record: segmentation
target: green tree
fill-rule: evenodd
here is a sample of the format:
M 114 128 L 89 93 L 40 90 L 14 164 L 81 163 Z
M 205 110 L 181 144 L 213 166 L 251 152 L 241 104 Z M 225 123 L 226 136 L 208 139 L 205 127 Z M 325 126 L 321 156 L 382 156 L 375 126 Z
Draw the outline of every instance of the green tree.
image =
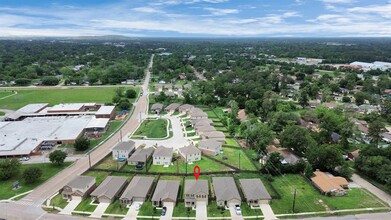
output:
M 115 94 L 120 97 L 124 97 L 124 88 L 123 87 L 119 87 L 115 89 Z
M 58 85 L 59 81 L 59 79 L 57 77 L 53 76 L 47 76 L 43 78 L 42 79 L 42 84 L 46 86 L 53 86 Z
M 310 163 L 306 163 L 305 170 L 304 169 L 304 174 L 309 180 L 313 175 L 313 168 L 311 164 Z
M 350 179 L 352 177 L 353 173 L 352 169 L 349 166 L 345 161 L 342 166 L 338 168 L 338 174 L 343 177 L 347 179 Z
M 77 138 L 75 141 L 75 142 L 74 146 L 77 151 L 84 151 L 88 149 L 90 145 L 90 142 L 88 138 L 83 136 L 84 137 Z
M 371 142 L 378 144 L 382 139 L 382 135 L 381 135 L 384 131 L 385 130 L 385 126 L 381 120 L 377 119 L 369 123 L 368 126 L 368 135 L 371 139 Z
M 239 107 L 237 102 L 234 100 L 233 99 L 230 103 L 231 112 L 230 115 L 231 121 L 235 121 L 237 120 L 237 116 L 239 111 Z
M 257 103 L 254 99 L 249 99 L 251 100 L 247 100 L 245 103 L 245 110 L 247 114 L 252 114 L 257 115 L 257 111 L 258 107 L 257 108 Z
M 270 154 L 269 154 L 268 158 L 265 164 L 262 169 L 264 173 L 268 173 L 272 175 L 279 175 L 282 173 L 281 170 L 282 166 L 281 162 L 283 158 L 278 152 L 274 152 Z
M 316 145 L 316 141 L 312 138 L 308 130 L 302 127 L 295 125 L 291 126 L 289 126 L 285 128 L 285 129 L 280 135 L 280 142 L 282 147 L 290 149 L 293 149 L 294 152 L 300 156 L 301 156 L 305 155 L 306 151 L 310 148 Z
M 122 110 L 129 110 L 131 106 L 131 104 L 129 100 L 127 99 L 121 99 L 119 103 L 118 102 L 118 107 Z
M 247 132 L 247 140 L 250 146 L 257 149 L 258 152 L 264 152 L 266 149 L 267 145 L 269 145 L 274 139 L 274 134 L 272 131 L 266 124 L 262 123 L 256 123 L 248 126 Z
M 36 182 L 42 175 L 42 173 L 43 173 L 41 169 L 37 167 L 29 167 L 25 169 L 23 173 L 23 178 L 27 184 L 31 184 Z
M 353 123 L 349 122 L 350 121 L 346 121 L 342 123 L 341 123 L 339 127 L 339 133 L 341 136 L 341 144 L 343 148 L 347 149 L 349 146 L 348 138 L 351 138 L 353 135 Z
M 20 171 L 21 165 L 20 161 L 16 159 L 1 159 L 0 162 L 0 180 L 7 180 L 18 175 Z
M 138 97 L 137 96 L 137 92 L 133 89 L 130 89 L 126 90 L 126 97 L 130 99 Z
M 60 150 L 56 150 L 52 152 L 49 155 L 49 159 L 51 162 L 60 166 L 61 165 L 64 163 L 66 156 L 67 158 L 67 153 L 64 152 Z
M 342 153 L 338 147 L 339 146 L 333 145 L 320 145 L 309 148 L 306 155 L 308 161 L 315 169 L 319 169 L 323 171 L 334 171 L 334 169 L 338 166 L 342 165 L 344 161 L 342 155 Z
M 358 92 L 354 94 L 354 98 L 355 98 L 356 105 L 360 105 L 364 104 L 365 100 L 367 96 L 365 93 L 362 92 Z

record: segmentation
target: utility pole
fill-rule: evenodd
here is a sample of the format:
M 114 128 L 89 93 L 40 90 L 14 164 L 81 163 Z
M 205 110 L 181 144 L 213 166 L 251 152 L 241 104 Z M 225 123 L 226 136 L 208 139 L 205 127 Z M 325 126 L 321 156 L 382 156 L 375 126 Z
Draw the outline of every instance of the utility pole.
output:
M 91 161 L 90 156 L 91 152 L 90 150 L 88 154 L 89 162 L 89 168 L 91 168 Z
M 187 165 L 188 167 L 187 155 L 186 156 L 186 176 L 187 174 Z
M 119 170 L 119 151 L 117 151 L 117 170 Z
M 140 123 L 142 120 L 142 116 L 140 111 Z
M 240 169 L 240 158 L 241 156 L 239 151 L 239 153 L 239 171 Z
M 293 206 L 292 209 L 293 213 L 295 213 L 295 209 L 296 197 L 297 189 L 295 189 L 294 192 Z
M 147 155 L 145 155 L 145 162 L 146 174 L 148 172 L 147 165 L 148 161 L 147 160 Z
M 120 140 L 122 143 L 122 129 L 120 129 Z

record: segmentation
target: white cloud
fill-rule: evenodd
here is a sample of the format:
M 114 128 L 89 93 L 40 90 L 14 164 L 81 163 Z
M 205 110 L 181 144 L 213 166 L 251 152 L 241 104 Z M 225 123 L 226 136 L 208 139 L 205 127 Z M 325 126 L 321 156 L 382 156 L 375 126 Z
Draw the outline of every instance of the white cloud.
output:
M 139 7 L 137 8 L 133 8 L 132 10 L 137 12 L 148 13 L 163 13 L 163 11 L 162 10 L 150 7 Z
M 391 18 L 391 4 L 387 4 L 389 5 L 376 5 L 363 7 L 359 7 L 349 8 L 348 11 L 350 12 L 368 14 L 377 14 L 385 18 Z
M 353 3 L 357 0 L 319 0 L 325 3 L 340 4 L 344 4 Z
M 207 11 L 208 11 L 212 14 L 210 15 L 216 16 L 220 16 L 232 14 L 236 14 L 240 12 L 239 11 L 238 9 L 225 9 L 217 8 L 207 7 L 205 8 L 203 9 Z

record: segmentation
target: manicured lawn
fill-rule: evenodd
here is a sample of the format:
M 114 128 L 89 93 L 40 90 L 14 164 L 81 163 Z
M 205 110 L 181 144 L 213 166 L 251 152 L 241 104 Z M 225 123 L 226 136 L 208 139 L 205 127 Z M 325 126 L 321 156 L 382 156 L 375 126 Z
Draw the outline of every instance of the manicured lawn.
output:
M 210 119 L 213 118 L 217 118 L 217 115 L 211 110 L 207 110 L 209 111 L 205 111 Z
M 110 135 L 118 129 L 124 122 L 122 121 L 111 121 L 109 125 L 109 127 L 105 133 L 98 139 L 96 139 L 90 140 L 90 147 L 89 149 L 93 148 L 103 141 L 104 140 Z M 83 151 L 82 153 L 84 153 Z
M 67 200 L 63 199 L 61 194 L 56 195 L 53 199 L 51 199 L 50 205 L 53 206 L 59 207 L 61 208 L 65 208 L 68 204 Z
M 290 175 L 283 175 L 285 176 L 274 177 L 272 184 L 274 186 L 281 196 L 281 199 L 271 201 L 271 206 L 275 214 L 279 214 L 292 213 L 293 195 L 294 189 L 297 189 L 296 202 L 295 212 L 298 213 L 302 212 L 306 212 L 325 211 L 325 207 L 318 201 L 323 198 L 318 191 L 311 185 L 307 182 L 299 175 L 288 174 Z
M 356 209 L 362 208 L 366 208 L 385 207 L 385 205 L 377 198 L 366 190 L 364 189 L 357 188 L 353 188 L 348 190 L 348 195 L 340 197 L 336 197 L 322 196 L 322 199 L 327 205 L 331 210 Z
M 90 87 L 86 88 L 52 89 L 23 89 L 17 90 L 18 94 L 5 99 L 0 100 L 0 108 L 11 109 L 18 109 L 30 103 L 49 103 L 49 105 L 53 105 L 61 103 L 69 103 L 76 102 L 74 103 L 87 102 L 106 103 L 110 103 L 115 93 L 116 88 L 112 87 L 103 88 L 103 87 Z M 138 91 L 140 89 L 134 88 Z
M 0 116 L 4 116 L 5 114 L 5 112 L 0 111 Z
M 224 209 L 222 213 L 222 211 L 223 210 L 218 207 L 217 206 L 216 201 L 209 201 L 208 205 L 207 206 L 207 213 L 208 217 L 230 217 L 230 211 Z
M 160 216 L 161 212 L 161 210 L 156 209 L 154 213 L 154 207 L 152 205 L 151 201 L 145 201 L 142 205 L 139 211 L 138 216 Z
M 196 215 L 196 211 L 191 209 L 192 208 L 186 208 L 184 202 L 178 202 L 174 208 L 173 213 L 173 217 L 195 217 Z
M 196 132 L 189 132 L 188 134 L 187 132 L 187 137 L 192 137 L 196 135 Z
M 231 138 L 226 138 L 226 144 L 225 145 L 236 147 L 240 147 L 238 143 L 235 139 Z
M 75 211 L 79 211 L 92 212 L 96 209 L 97 205 L 91 205 L 92 199 L 92 197 L 87 197 L 87 198 L 81 201 L 75 209 Z
M 7 199 L 17 195 L 31 190 L 35 188 L 56 174 L 71 164 L 70 162 L 66 162 L 61 166 L 57 166 L 53 164 L 49 163 L 37 164 L 26 164 L 21 166 L 21 169 L 20 174 L 8 180 L 2 181 L 4 180 L 0 181 L 0 200 L 3 199 Z M 32 184 L 28 184 L 23 180 L 22 175 L 23 171 L 28 167 L 32 167 L 41 168 L 43 173 L 40 179 L 36 182 Z M 13 184 L 15 181 L 19 181 L 19 185 L 22 187 L 17 190 L 13 190 Z
M 124 206 L 121 205 L 119 199 L 117 199 L 109 205 L 105 212 L 105 213 L 110 214 L 123 214 L 123 215 L 127 214 L 127 213 L 129 209 Z
M 2 98 L 13 94 L 13 92 L 11 91 L 0 91 L 0 98 Z
M 259 209 L 251 209 L 246 202 L 242 202 L 241 206 L 240 206 L 242 211 L 242 215 L 245 216 L 260 216 L 262 215 L 262 211 Z
M 107 156 L 94 167 L 94 168 L 101 169 L 117 170 L 117 168 L 119 168 L 127 161 L 121 162 L 116 161 L 118 160 L 113 159 L 111 154 L 110 154 Z
M 223 153 L 215 157 L 217 159 L 224 162 L 236 167 L 239 168 L 239 154 L 240 156 L 240 169 L 245 170 L 256 170 L 256 169 L 250 160 L 242 150 L 240 149 L 231 148 L 223 147 Z M 225 160 L 223 159 L 223 156 L 227 157 L 229 159 Z
M 164 119 L 158 119 L 156 120 L 152 119 L 148 119 L 143 121 L 139 128 L 134 134 L 135 135 L 141 136 L 145 136 L 148 138 L 163 138 L 167 136 L 167 125 L 168 121 Z
M 192 164 L 188 164 L 187 171 L 188 173 L 192 173 L 195 166 L 198 165 L 201 170 L 201 174 L 202 172 L 206 172 L 221 171 L 229 170 L 231 169 L 227 167 L 208 158 L 204 157 L 199 161 L 195 162 Z M 181 173 L 186 173 L 186 164 L 184 160 L 179 159 L 173 163 L 173 165 L 166 167 L 154 165 L 149 169 L 149 172 L 160 172 L 165 173 L 163 172 L 170 173 L 178 173 L 178 169 L 180 174 Z
M 109 174 L 109 172 L 105 172 L 93 171 L 88 171 L 83 174 L 84 175 L 96 177 L 96 184 L 99 185 Z
M 227 128 L 225 127 L 215 127 L 217 131 L 228 132 Z

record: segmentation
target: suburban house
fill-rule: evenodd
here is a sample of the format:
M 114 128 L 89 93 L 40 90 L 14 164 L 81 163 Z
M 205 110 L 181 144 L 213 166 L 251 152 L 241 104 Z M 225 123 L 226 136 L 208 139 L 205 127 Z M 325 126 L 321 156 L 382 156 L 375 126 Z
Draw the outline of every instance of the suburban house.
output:
M 239 181 L 245 198 L 247 203 L 250 207 L 257 206 L 261 204 L 268 204 L 271 199 L 272 199 L 269 193 L 268 192 L 260 179 L 240 179 Z
M 150 148 L 139 148 L 132 154 L 130 158 L 128 158 L 128 164 L 131 165 L 144 164 L 148 163 L 146 162 L 151 158 L 153 151 L 154 153 L 154 148 L 152 147 L 148 147 Z
M 179 84 L 175 84 L 177 85 L 174 85 L 174 89 L 178 91 L 182 91 L 183 87 L 183 86 Z
M 242 109 L 238 111 L 237 119 L 241 120 L 239 121 L 242 122 L 247 121 L 247 115 L 245 111 L 245 109 Z
M 347 159 L 348 158 L 351 160 L 355 160 L 360 154 L 360 150 L 359 149 L 348 153 L 347 155 Z
M 163 146 L 160 146 L 154 151 L 153 156 L 153 165 L 159 165 L 168 166 L 171 164 L 172 160 L 173 148 L 167 148 Z
M 95 177 L 89 176 L 78 176 L 72 180 L 62 188 L 61 194 L 64 199 L 72 199 L 76 197 L 79 198 L 84 198 L 90 194 L 96 187 L 96 182 Z
M 200 126 L 196 125 L 195 127 L 195 131 L 196 131 L 198 135 L 200 135 L 207 132 L 211 132 L 216 131 L 216 128 L 213 126 L 208 125 L 204 126 Z
M 198 108 L 193 108 L 187 113 L 189 114 L 191 119 L 204 119 L 208 118 L 207 112 L 206 114 L 203 110 L 202 110 Z
M 156 103 L 152 105 L 151 110 L 152 111 L 156 113 L 160 113 L 163 109 L 163 104 L 160 103 Z
M 134 202 L 144 202 L 147 198 L 147 196 L 151 189 L 153 184 L 154 178 L 152 177 L 134 176 L 136 177 L 133 177 L 129 184 L 123 193 L 120 198 L 120 201 L 122 205 L 130 205 Z
M 135 142 L 134 142 L 130 140 L 130 141 L 119 142 L 112 150 L 112 155 L 113 159 L 117 160 L 120 159 L 127 159 L 135 150 Z
M 176 203 L 177 198 L 179 189 L 180 181 L 176 180 L 159 180 L 156 187 L 153 195 L 151 200 L 153 206 L 158 207 L 167 206 L 167 203 L 171 203 L 174 206 Z
M 266 148 L 266 149 L 269 155 L 270 154 L 274 152 L 278 152 L 282 157 L 283 158 L 281 162 L 283 164 L 294 164 L 298 162 L 301 158 L 294 154 L 292 150 L 285 148 L 276 147 L 271 145 Z M 266 162 L 266 161 L 267 160 L 263 161 Z
M 165 110 L 166 111 L 170 113 L 172 113 L 178 110 L 178 109 L 180 105 L 181 104 L 176 103 L 172 103 L 166 107 Z
M 200 126 L 213 126 L 214 124 L 212 120 L 210 119 L 193 119 L 192 121 L 191 119 L 191 124 L 193 127 Z
M 201 160 L 201 150 L 194 146 L 195 145 L 190 144 L 189 146 L 181 148 L 179 148 L 179 153 L 182 158 L 188 163 L 193 163 L 193 162 Z
M 181 113 L 187 113 L 193 108 L 195 107 L 193 105 L 185 104 L 183 105 L 182 105 L 178 108 Z
M 233 177 L 213 177 L 212 180 L 213 187 L 216 198 L 217 206 L 222 207 L 228 207 L 241 204 L 241 197 L 238 190 Z
M 155 84 L 155 90 L 159 92 L 163 91 L 163 84 Z
M 345 178 L 332 176 L 331 174 L 327 174 L 318 170 L 314 172 L 315 176 L 311 178 L 311 180 L 315 187 L 319 189 L 320 190 L 322 194 L 336 196 L 342 196 L 347 194 L 346 190 L 345 189 L 349 188 L 349 184 L 347 180 Z
M 198 146 L 198 147 L 203 153 L 211 155 L 217 155 L 221 153 L 222 145 L 222 143 L 212 139 L 210 140 L 203 140 L 199 141 Z
M 226 142 L 225 138 L 225 134 L 223 132 L 219 131 L 214 131 L 210 132 L 206 132 L 201 135 L 200 135 L 202 139 L 211 139 L 224 143 Z
M 186 84 L 182 87 L 185 89 L 191 89 L 192 87 L 190 84 Z
M 208 180 L 185 180 L 184 193 L 185 207 L 196 207 L 198 202 L 202 202 L 206 204 L 207 206 L 208 202 L 208 197 L 209 193 Z
M 94 200 L 99 202 L 100 203 L 111 203 L 121 192 L 125 186 L 127 182 L 127 177 L 108 176 L 91 194 L 92 197 L 94 197 Z

